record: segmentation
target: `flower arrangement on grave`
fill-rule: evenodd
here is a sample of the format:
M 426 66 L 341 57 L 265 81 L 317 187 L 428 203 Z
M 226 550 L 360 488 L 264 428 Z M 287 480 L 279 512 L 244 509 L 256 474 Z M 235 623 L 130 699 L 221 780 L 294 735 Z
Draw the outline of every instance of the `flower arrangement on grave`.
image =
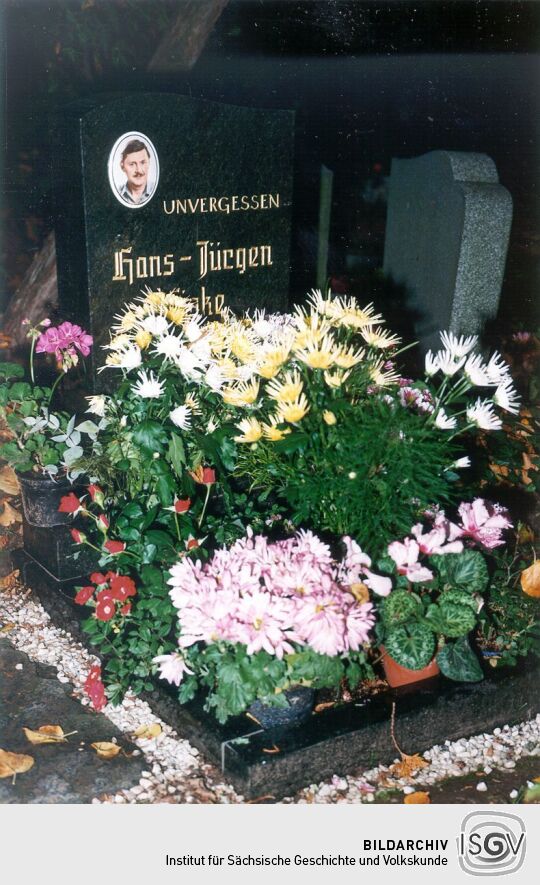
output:
M 89 355 L 92 345 L 92 337 L 79 326 L 66 322 L 54 327 L 47 318 L 35 327 L 29 328 L 28 335 L 31 343 L 30 352 L 29 380 L 25 380 L 25 369 L 16 363 L 0 363 L 0 419 L 7 427 L 10 438 L 0 445 L 0 457 L 20 473 L 32 472 L 53 477 L 66 474 L 73 479 L 81 473 L 76 464 L 84 452 L 85 443 L 88 450 L 97 437 L 101 426 L 91 421 L 77 422 L 76 416 L 51 408 L 55 392 L 65 375 L 77 365 L 81 358 Z M 34 354 L 48 354 L 54 357 L 58 374 L 51 387 L 35 383 Z
M 205 565 L 185 557 L 170 570 L 171 599 L 177 612 L 179 636 L 176 650 L 154 657 L 162 678 L 179 687 L 179 702 L 189 701 L 199 689 L 205 691 L 205 708 L 214 712 L 220 722 L 246 711 L 258 699 L 270 706 L 287 707 L 287 690 L 300 685 L 321 688 L 337 687 L 345 679 L 352 687 L 372 673 L 366 654 L 372 639 L 374 609 L 365 586 L 357 583 L 344 562 L 334 561 L 328 546 L 310 532 L 299 531 L 293 538 L 273 543 L 263 536 L 254 536 L 251 532 L 228 549 L 220 549 Z
M 391 537 L 404 533 L 427 507 L 457 501 L 463 494 L 458 472 L 471 465 L 459 439 L 481 431 L 498 430 L 502 425 L 501 412 L 515 413 L 519 404 L 506 364 L 497 352 L 487 362 L 476 350 L 477 336 L 459 337 L 442 332 L 442 350 L 426 355 L 424 378 L 415 382 L 402 378 L 395 367 L 401 341 L 382 327 L 383 320 L 370 305 L 362 309 L 354 298 L 324 296 L 314 290 L 307 308 L 298 308 L 290 323 L 281 325 L 278 337 L 261 347 L 255 341 L 249 324 L 225 323 L 221 334 L 235 367 L 252 370 L 252 380 L 228 384 L 221 390 L 227 422 L 236 420 L 238 449 L 234 474 L 249 478 L 253 488 L 277 495 L 288 506 L 293 523 L 337 535 L 347 533 L 375 552 L 380 552 Z

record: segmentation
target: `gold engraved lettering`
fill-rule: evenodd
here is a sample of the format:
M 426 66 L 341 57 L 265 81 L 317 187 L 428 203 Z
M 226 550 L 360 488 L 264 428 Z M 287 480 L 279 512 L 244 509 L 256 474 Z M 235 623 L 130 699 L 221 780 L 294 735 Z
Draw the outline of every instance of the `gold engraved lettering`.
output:
M 221 213 L 228 214 L 232 212 L 253 210 L 254 211 L 264 211 L 280 208 L 281 203 L 280 194 L 264 193 L 262 194 L 240 194 L 215 196 L 204 196 L 184 198 L 179 198 L 163 201 L 163 210 L 165 214 L 192 214 Z
M 245 211 L 249 209 L 250 208 L 249 199 L 246 195 L 242 195 L 241 200 L 241 209 Z
M 257 246 L 253 246 L 249 248 L 249 267 L 258 267 L 258 258 L 259 250 Z
M 127 266 L 129 278 L 129 284 L 133 284 L 133 260 L 128 257 L 132 251 L 132 247 L 131 246 L 115 252 L 114 259 L 114 266 L 115 272 L 113 276 L 113 281 L 124 281 L 127 279 L 125 273 L 125 267 Z
M 269 199 L 269 208 L 279 208 L 280 204 L 280 197 L 279 193 L 275 195 L 271 194 L 268 195 Z
M 228 257 L 233 258 L 234 254 L 234 249 L 223 249 L 223 270 L 232 270 L 233 266 L 228 263 Z
M 215 196 L 211 196 L 209 199 L 209 211 L 212 212 L 216 212 L 217 210 L 216 205 L 217 207 L 217 201 Z
M 143 256 L 139 256 L 136 261 L 136 277 L 139 279 L 143 279 L 148 277 L 148 270 L 147 259 Z
M 214 311 L 216 315 L 221 315 L 224 307 L 225 301 L 225 295 L 222 293 L 220 293 L 215 296 L 215 311 Z
M 260 246 L 261 256 L 261 266 L 273 266 L 272 255 L 272 249 L 271 245 L 264 245 Z
M 163 276 L 169 276 L 173 274 L 174 270 L 174 261 L 173 254 L 167 254 L 164 258 L 164 265 L 167 269 L 163 271 Z
M 174 213 L 175 211 L 178 212 L 178 200 L 170 200 L 170 209 L 167 208 L 167 202 L 163 200 L 163 209 L 165 213 L 169 215 Z

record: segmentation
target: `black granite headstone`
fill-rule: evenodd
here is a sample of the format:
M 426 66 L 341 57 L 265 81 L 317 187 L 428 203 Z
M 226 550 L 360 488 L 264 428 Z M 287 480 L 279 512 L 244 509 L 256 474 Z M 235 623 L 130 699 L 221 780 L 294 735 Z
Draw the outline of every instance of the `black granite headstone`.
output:
M 113 315 L 147 288 L 171 291 L 175 288 L 198 301 L 200 313 L 216 316 L 225 304 L 235 310 L 262 307 L 275 311 L 286 309 L 288 294 L 290 225 L 292 197 L 293 112 L 235 107 L 169 94 L 132 94 L 70 106 L 59 122 L 56 154 L 56 238 L 59 296 L 63 314 L 86 327 L 95 339 L 93 370 L 105 361 L 100 346 L 108 342 Z

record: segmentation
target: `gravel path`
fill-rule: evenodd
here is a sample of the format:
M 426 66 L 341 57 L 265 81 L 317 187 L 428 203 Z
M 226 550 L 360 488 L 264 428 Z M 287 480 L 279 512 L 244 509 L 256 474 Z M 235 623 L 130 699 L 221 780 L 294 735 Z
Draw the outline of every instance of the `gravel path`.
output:
M 329 782 L 307 786 L 295 796 L 283 799 L 283 803 L 350 803 L 384 801 L 384 792 L 399 790 L 404 796 L 417 790 L 429 791 L 430 787 L 443 781 L 473 773 L 482 773 L 475 789 L 483 794 L 483 801 L 489 802 L 489 775 L 495 771 L 511 771 L 523 756 L 540 756 L 540 714 L 535 719 L 512 727 L 496 728 L 492 734 L 483 734 L 433 747 L 422 755 L 427 765 L 411 775 L 399 777 L 388 767 L 381 766 L 362 772 L 359 776 L 335 777 Z M 207 803 L 228 804 L 245 802 L 234 789 L 220 780 L 220 771 L 204 761 L 196 749 L 152 713 L 147 703 L 129 694 L 119 707 L 107 705 L 103 712 L 118 729 L 131 737 L 140 726 L 160 723 L 162 730 L 158 737 L 148 740 L 134 739 L 147 764 L 138 783 L 114 795 L 102 794 L 93 799 L 93 803 Z M 91 665 L 99 662 L 65 630 L 55 627 L 32 591 L 4 578 L 0 596 L 0 631 L 16 648 L 25 652 L 33 662 L 55 666 L 59 682 L 71 684 L 74 696 L 86 707 L 90 703 L 83 690 L 83 684 Z

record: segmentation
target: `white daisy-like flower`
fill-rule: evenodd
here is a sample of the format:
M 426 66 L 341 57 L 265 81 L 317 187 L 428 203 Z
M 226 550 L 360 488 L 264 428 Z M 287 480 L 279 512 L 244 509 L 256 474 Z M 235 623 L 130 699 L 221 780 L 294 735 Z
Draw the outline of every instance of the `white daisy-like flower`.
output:
M 465 456 L 460 458 L 453 462 L 452 467 L 458 469 L 471 467 L 471 462 L 469 456 Z
M 510 374 L 510 370 L 508 365 L 496 350 L 491 357 L 488 364 L 487 369 L 490 384 L 499 385 L 501 382 L 506 381 Z
M 254 312 L 253 323 L 252 327 L 256 334 L 262 339 L 266 339 L 272 332 L 274 327 L 271 321 L 266 318 L 266 311 L 263 309 L 256 309 Z
M 207 425 L 207 433 L 210 434 L 214 432 L 217 429 L 218 425 L 216 421 L 212 418 L 210 418 Z
M 200 337 L 196 342 L 192 344 L 191 349 L 193 353 L 201 362 L 208 365 L 211 361 L 212 355 L 211 345 L 208 339 L 204 337 Z
M 215 392 L 219 392 L 225 383 L 225 378 L 220 368 L 212 364 L 206 372 L 204 379 L 205 382 L 208 387 Z
M 169 413 L 170 420 L 178 427 L 183 430 L 191 430 L 191 421 L 192 411 L 189 406 L 184 404 L 177 407 Z
M 181 338 L 171 333 L 168 333 L 157 339 L 153 352 L 154 353 L 172 361 L 176 361 L 183 346 Z
M 439 368 L 438 354 L 433 354 L 430 349 L 425 356 L 425 373 L 429 378 L 436 374 Z
M 202 367 L 199 358 L 188 348 L 183 345 L 175 358 L 175 363 L 185 377 L 191 380 L 197 380 L 200 376 Z
M 501 408 L 513 414 L 519 414 L 519 399 L 511 378 L 507 378 L 499 384 L 493 396 L 493 401 Z
M 189 342 L 192 343 L 198 341 L 202 333 L 202 327 L 205 322 L 205 318 L 199 314 L 197 312 L 184 327 L 184 332 Z
M 158 314 L 159 315 L 150 314 L 149 316 L 145 317 L 141 324 L 143 328 L 154 336 L 158 337 L 166 334 L 169 328 L 169 324 L 165 316 Z
M 478 336 L 472 335 L 467 337 L 461 336 L 459 338 L 451 332 L 443 331 L 440 335 L 444 348 L 449 351 L 454 359 L 458 360 L 468 355 L 478 342 Z
M 132 387 L 132 391 L 134 394 L 143 398 L 159 398 L 164 393 L 164 385 L 156 377 L 153 372 L 147 372 L 143 370 L 138 373 L 138 380 Z
M 117 367 L 124 369 L 128 371 L 137 368 L 141 365 L 142 359 L 141 351 L 138 346 L 134 344 L 131 344 L 118 351 L 118 361 L 116 364 Z
M 502 420 L 493 412 L 493 403 L 489 400 L 482 400 L 478 398 L 472 407 L 467 408 L 466 413 L 468 421 L 474 424 L 478 427 L 485 430 L 499 430 L 502 426 Z
M 435 424 L 439 429 L 448 430 L 456 428 L 457 421 L 455 417 L 447 415 L 444 409 L 440 408 L 435 418 Z
M 85 410 L 99 417 L 104 417 L 106 408 L 107 397 L 103 395 L 96 395 L 94 396 L 89 396 L 85 398 L 89 404 L 89 408 Z
M 466 357 L 455 358 L 453 354 L 450 350 L 446 350 L 442 351 L 439 351 L 437 355 L 438 364 L 441 371 L 447 376 L 451 377 L 457 373 L 462 368 L 466 361 Z
M 487 366 L 484 362 L 480 354 L 473 354 L 468 357 L 463 370 L 470 383 L 476 386 L 485 386 L 491 384 Z

